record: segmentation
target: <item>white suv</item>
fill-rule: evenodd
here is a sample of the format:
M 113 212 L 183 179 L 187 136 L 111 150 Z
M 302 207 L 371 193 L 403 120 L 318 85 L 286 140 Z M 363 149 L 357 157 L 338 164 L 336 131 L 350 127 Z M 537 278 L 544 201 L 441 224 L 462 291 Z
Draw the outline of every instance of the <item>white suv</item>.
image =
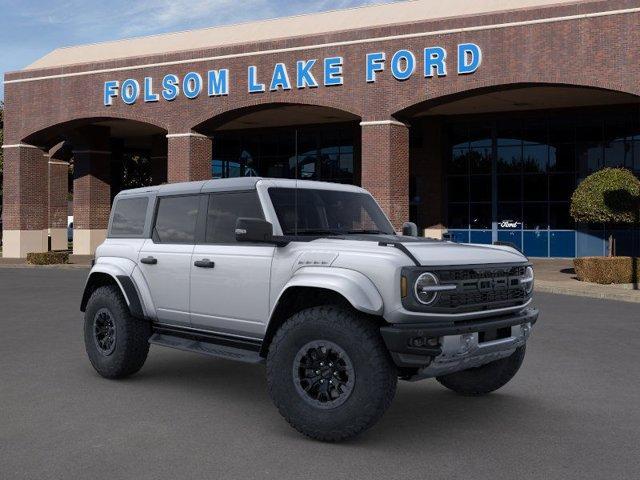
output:
M 525 256 L 509 246 L 465 245 L 410 236 L 416 225 L 405 224 L 405 235 L 398 235 L 371 195 L 359 187 L 320 182 L 247 178 L 163 185 L 121 192 L 115 200 L 106 241 L 97 249 L 95 262 L 88 278 L 80 309 L 85 313 L 84 334 L 87 353 L 94 368 L 104 377 L 119 378 L 138 372 L 146 360 L 150 343 L 245 362 L 266 363 L 269 393 L 282 415 L 299 431 L 318 440 L 333 441 L 352 437 L 374 424 L 391 404 L 398 379 L 415 380 L 435 377 L 445 387 L 466 395 L 483 395 L 504 386 L 516 373 L 523 361 L 526 341 L 539 312 L 530 306 L 533 287 L 533 271 Z

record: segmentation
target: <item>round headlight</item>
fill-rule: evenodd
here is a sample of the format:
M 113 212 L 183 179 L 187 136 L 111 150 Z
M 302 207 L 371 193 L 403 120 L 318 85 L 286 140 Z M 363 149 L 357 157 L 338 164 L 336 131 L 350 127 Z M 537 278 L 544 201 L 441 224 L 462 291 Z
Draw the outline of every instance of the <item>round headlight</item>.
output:
M 526 294 L 528 295 L 532 293 L 534 285 L 534 272 L 532 266 L 526 267 L 524 275 L 521 281 L 524 285 Z
M 434 287 L 439 284 L 438 278 L 433 274 L 429 272 L 425 272 L 420 275 L 415 282 L 414 291 L 416 297 L 419 302 L 424 305 L 428 305 L 434 302 L 437 296 L 437 291 Z

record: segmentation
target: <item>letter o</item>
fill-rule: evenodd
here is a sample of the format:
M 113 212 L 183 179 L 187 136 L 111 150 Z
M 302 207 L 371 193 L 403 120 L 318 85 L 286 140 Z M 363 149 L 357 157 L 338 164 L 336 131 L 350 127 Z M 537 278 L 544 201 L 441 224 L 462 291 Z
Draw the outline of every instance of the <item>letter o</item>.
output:
M 416 65 L 416 60 L 414 54 L 408 50 L 398 50 L 393 56 L 391 60 L 391 71 L 393 76 L 398 80 L 406 80 L 411 77 L 415 71 Z M 404 59 L 405 64 L 403 68 L 401 64 Z
M 201 75 L 196 72 L 188 72 L 185 76 L 183 80 L 183 85 L 182 89 L 185 96 L 190 99 L 194 99 L 199 96 L 202 90 L 202 86 L 203 82 Z
M 134 79 L 128 79 L 123 82 L 121 88 L 121 95 L 122 99 L 125 104 L 131 105 L 135 103 L 139 97 L 140 91 L 140 86 L 138 82 Z

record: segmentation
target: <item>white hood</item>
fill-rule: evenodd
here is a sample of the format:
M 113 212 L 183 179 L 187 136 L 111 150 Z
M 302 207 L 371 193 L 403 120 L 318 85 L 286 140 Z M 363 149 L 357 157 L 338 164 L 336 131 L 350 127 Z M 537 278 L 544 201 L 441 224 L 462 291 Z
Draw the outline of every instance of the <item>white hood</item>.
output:
M 522 262 L 528 260 L 525 256 L 513 248 L 506 246 L 481 245 L 473 244 L 461 244 L 449 242 L 423 242 L 417 243 L 409 242 L 403 244 L 416 258 L 423 265 L 461 265 L 478 264 L 511 263 Z

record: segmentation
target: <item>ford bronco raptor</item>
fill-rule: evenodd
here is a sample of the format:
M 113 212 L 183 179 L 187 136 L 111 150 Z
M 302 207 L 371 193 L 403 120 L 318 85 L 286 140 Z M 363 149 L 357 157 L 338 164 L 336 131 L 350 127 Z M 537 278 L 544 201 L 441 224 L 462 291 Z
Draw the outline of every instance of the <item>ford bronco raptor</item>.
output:
M 394 396 L 398 378 L 411 381 L 434 378 L 445 387 L 463 395 L 482 395 L 496 390 L 511 380 L 523 362 L 527 339 L 539 313 L 530 306 L 534 279 L 532 267 L 521 253 L 506 245 L 467 245 L 416 237 L 414 224 L 407 223 L 399 236 L 372 196 L 359 187 L 329 183 L 275 179 L 241 178 L 164 185 L 120 192 L 115 199 L 106 240 L 98 248 L 80 306 L 84 314 L 84 338 L 89 361 L 101 376 L 119 379 L 142 369 L 150 343 L 242 362 L 265 363 L 269 395 L 284 418 L 299 432 L 326 442 L 351 438 L 373 425 L 389 407 Z

